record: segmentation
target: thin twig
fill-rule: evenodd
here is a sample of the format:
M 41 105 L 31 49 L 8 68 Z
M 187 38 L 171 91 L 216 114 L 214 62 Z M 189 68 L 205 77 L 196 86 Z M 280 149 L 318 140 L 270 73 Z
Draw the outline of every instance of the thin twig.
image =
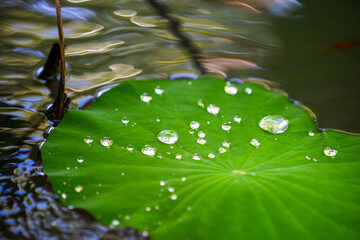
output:
M 60 0 L 55 0 L 55 3 L 57 15 L 57 22 L 59 38 L 60 46 L 60 79 L 58 93 L 57 97 L 54 103 L 55 107 L 54 112 L 55 110 L 55 120 L 59 121 L 63 118 L 64 112 L 64 102 L 66 97 L 65 94 L 65 70 L 66 72 L 65 63 L 64 42 L 63 28 L 62 23 L 62 22 Z
M 182 26 L 180 21 L 175 17 L 172 15 L 170 10 L 164 3 L 160 3 L 160 1 L 156 0 L 147 0 L 149 4 L 153 7 L 162 18 L 166 19 L 169 23 L 169 29 L 172 33 L 174 35 L 180 40 L 180 44 L 185 48 L 192 60 L 195 65 L 195 67 L 199 70 L 202 75 L 206 72 L 205 67 L 201 64 L 201 60 L 203 57 L 200 50 L 194 45 L 190 38 L 187 37 L 181 30 Z

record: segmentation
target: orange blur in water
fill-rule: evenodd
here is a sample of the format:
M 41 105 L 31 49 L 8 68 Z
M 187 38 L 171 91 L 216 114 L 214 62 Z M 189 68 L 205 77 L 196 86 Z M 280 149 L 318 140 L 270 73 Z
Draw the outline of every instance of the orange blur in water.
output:
M 324 50 L 322 54 L 323 56 L 327 55 L 332 52 L 334 51 L 350 49 L 351 48 L 359 45 L 359 41 L 357 40 L 345 40 L 347 41 L 343 41 L 332 44 L 331 46 Z

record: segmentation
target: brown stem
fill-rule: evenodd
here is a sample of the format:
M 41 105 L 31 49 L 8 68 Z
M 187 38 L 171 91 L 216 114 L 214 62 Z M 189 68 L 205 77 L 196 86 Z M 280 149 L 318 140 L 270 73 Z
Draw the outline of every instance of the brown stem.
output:
M 61 11 L 60 1 L 59 0 L 55 0 L 55 3 L 57 15 L 57 22 L 59 38 L 60 46 L 60 80 L 57 98 L 55 100 L 54 104 L 55 120 L 59 121 L 63 118 L 64 112 L 64 102 L 66 97 L 65 94 L 65 62 L 64 43 L 64 39 L 62 22 Z

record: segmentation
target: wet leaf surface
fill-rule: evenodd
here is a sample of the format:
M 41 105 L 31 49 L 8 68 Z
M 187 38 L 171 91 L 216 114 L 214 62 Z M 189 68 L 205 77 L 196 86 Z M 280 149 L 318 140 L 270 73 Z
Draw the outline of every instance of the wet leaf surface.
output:
M 128 81 L 103 94 L 95 103 L 85 110 L 74 110 L 68 113 L 58 127 L 51 133 L 42 150 L 44 169 L 65 204 L 87 209 L 102 223 L 115 226 L 130 226 L 149 233 L 153 239 L 290 239 L 358 239 L 360 235 L 359 225 L 360 207 L 359 171 L 360 137 L 329 130 L 319 131 L 308 112 L 289 101 L 286 96 L 250 82 L 228 85 L 222 80 L 214 78 L 204 78 L 197 80 L 176 80 Z M 277 127 L 276 119 L 268 126 L 266 120 L 275 116 L 288 126 L 270 130 L 266 126 Z M 170 135 L 159 134 L 164 130 L 172 130 Z M 174 140 L 174 130 L 179 138 Z

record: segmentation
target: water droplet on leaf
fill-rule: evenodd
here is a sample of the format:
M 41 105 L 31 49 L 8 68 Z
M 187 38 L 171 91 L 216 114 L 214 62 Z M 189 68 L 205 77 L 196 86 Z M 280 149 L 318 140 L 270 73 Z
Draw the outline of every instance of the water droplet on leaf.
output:
M 210 114 L 214 114 L 215 115 L 219 113 L 220 109 L 219 107 L 213 104 L 210 104 L 207 108 L 207 110 Z
M 162 95 L 164 93 L 164 89 L 163 89 L 159 86 L 157 86 L 154 90 L 155 93 L 159 95 Z
M 201 156 L 197 153 L 195 153 L 192 158 L 194 160 L 201 160 Z
M 180 160 L 181 158 L 182 160 L 182 155 L 180 154 L 176 154 L 175 158 Z
M 198 135 L 200 138 L 204 138 L 206 135 L 206 133 L 202 131 L 200 131 L 199 130 Z
M 175 194 L 173 194 L 170 196 L 171 200 L 176 200 L 177 199 L 177 195 Z
M 190 124 L 191 129 L 198 129 L 200 127 L 200 123 L 196 121 L 192 121 Z
M 127 125 L 129 122 L 129 120 L 125 117 L 123 117 L 121 121 L 123 121 L 121 122 Z
M 252 93 L 252 89 L 248 87 L 246 87 L 244 91 L 246 91 L 244 92 L 250 95 Z
M 84 159 L 80 156 L 77 158 L 77 162 L 82 163 L 84 162 Z
M 225 140 L 225 141 L 222 142 L 222 145 L 227 148 L 229 148 L 231 144 L 231 143 Z
M 337 150 L 330 147 L 326 147 L 324 150 L 324 153 L 326 156 L 333 157 L 337 155 Z
M 308 133 L 309 136 L 314 136 L 315 135 L 313 131 L 310 130 Z
M 152 95 L 151 97 L 148 93 L 144 93 L 140 95 L 141 102 L 142 101 L 148 103 L 152 100 Z
M 165 186 L 166 185 L 165 181 L 160 181 L 160 186 Z
M 79 185 L 77 185 L 76 187 L 75 185 L 75 190 L 76 192 L 80 192 L 83 191 L 83 187 Z
M 235 95 L 237 93 L 238 89 L 238 88 L 229 82 L 227 82 L 224 88 L 225 92 L 226 93 L 230 95 Z
M 84 142 L 87 144 L 91 144 L 93 141 L 93 139 L 89 136 L 88 136 L 84 138 Z
M 198 138 L 197 141 L 198 144 L 203 145 L 207 143 L 206 139 L 202 138 Z
M 205 102 L 201 99 L 200 99 L 197 101 L 197 105 L 203 108 L 205 106 Z
M 254 138 L 254 140 L 253 138 L 250 142 L 251 145 L 255 147 L 259 147 L 261 143 L 258 141 L 260 140 L 258 140 Z
M 226 122 L 228 123 L 223 123 L 221 127 L 223 130 L 228 131 L 231 129 L 231 122 Z
M 144 155 L 153 156 L 156 154 L 156 148 L 150 145 L 145 145 L 141 150 L 141 151 Z
M 168 144 L 173 144 L 177 142 L 178 140 L 178 133 L 173 130 L 162 130 L 157 136 L 158 140 L 163 143 Z
M 280 115 L 268 115 L 261 119 L 261 120 L 259 123 L 259 127 L 266 131 L 270 133 L 277 134 L 284 133 L 288 128 L 289 122 L 287 119 Z
M 108 137 L 105 137 L 100 140 L 100 144 L 105 147 L 109 147 L 113 145 L 113 141 L 112 139 Z
M 228 150 L 226 148 L 222 147 L 220 147 L 218 151 L 220 154 L 224 153 Z
M 236 116 L 238 115 L 234 116 L 233 120 L 238 123 L 240 123 L 242 119 L 238 116 Z
M 129 144 L 126 148 L 128 151 L 132 152 L 134 148 L 133 146 Z
M 212 159 L 216 157 L 215 156 L 213 153 L 209 153 L 208 156 L 208 157 Z

